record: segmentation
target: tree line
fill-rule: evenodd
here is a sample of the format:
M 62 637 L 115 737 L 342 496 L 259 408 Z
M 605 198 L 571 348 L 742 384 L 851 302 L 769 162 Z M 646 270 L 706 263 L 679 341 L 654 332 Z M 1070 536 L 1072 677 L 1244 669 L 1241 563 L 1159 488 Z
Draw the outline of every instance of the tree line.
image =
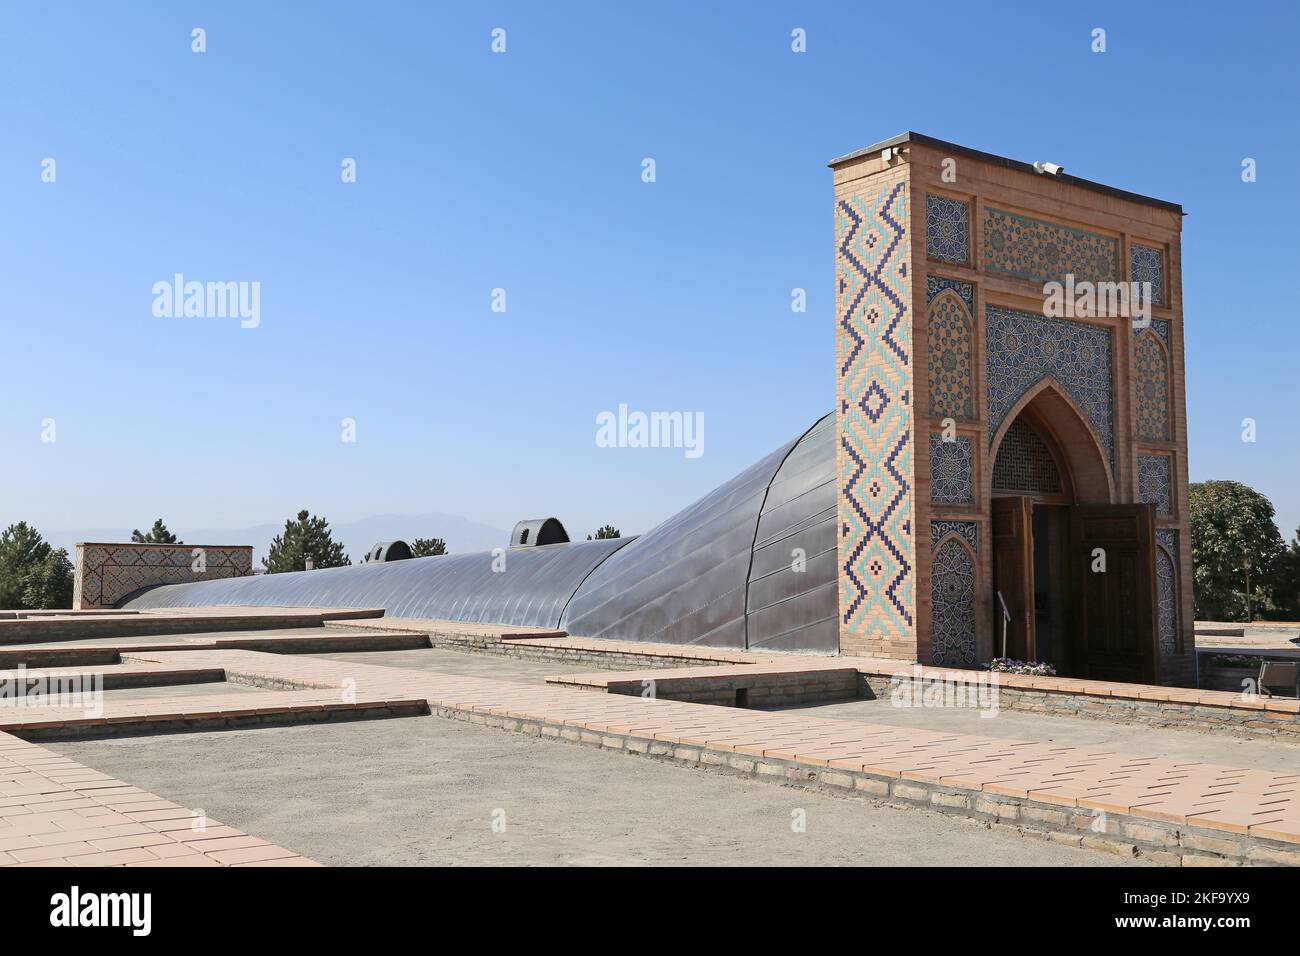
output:
M 0 610 L 70 609 L 72 603 L 75 569 L 66 549 L 52 547 L 35 528 L 20 520 L 0 533 Z M 262 563 L 265 573 L 282 573 L 306 570 L 309 558 L 314 569 L 352 565 L 352 561 L 341 542 L 335 541 L 326 519 L 301 510 L 295 517 L 287 520 L 283 532 L 275 536 Z M 185 544 L 158 518 L 147 532 L 134 529 L 131 536 L 132 543 L 178 545 Z M 417 537 L 410 543 L 414 558 L 449 554 L 444 539 L 435 537 Z M 596 539 L 617 538 L 621 533 L 611 525 L 605 525 L 593 532 Z

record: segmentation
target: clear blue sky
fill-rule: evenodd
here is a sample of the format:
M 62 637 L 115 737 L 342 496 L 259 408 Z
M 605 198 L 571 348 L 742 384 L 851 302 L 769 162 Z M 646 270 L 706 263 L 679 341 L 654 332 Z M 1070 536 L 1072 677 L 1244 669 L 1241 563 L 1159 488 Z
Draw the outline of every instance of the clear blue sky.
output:
M 505 527 L 521 517 L 555 513 L 579 533 L 606 522 L 640 532 L 805 428 L 833 405 L 833 251 L 830 158 L 908 128 L 1019 159 L 1049 158 L 1088 178 L 1183 203 L 1191 478 L 1238 478 L 1271 496 L 1288 539 L 1300 522 L 1297 276 L 1297 17 L 1295 3 L 928 4 L 375 4 L 4 3 L 0 17 L 0 308 L 4 319 L 0 371 L 0 522 L 26 519 L 52 529 L 143 525 L 161 514 L 173 528 L 251 526 L 307 507 L 338 522 L 384 512 L 446 511 Z M 246 331 L 235 320 L 154 318 L 151 286 L 178 271 L 193 279 L 261 282 L 262 326 Z M 704 412 L 706 454 L 595 447 L 595 415 L 618 407 Z M 791 314 L 791 288 L 808 289 L 808 313 Z M 507 54 L 488 51 L 492 27 L 507 29 Z M 1090 30 L 1107 29 L 1108 53 L 1090 53 Z M 1242 157 L 1258 160 L 1258 183 L 1240 182 Z M 340 183 L 342 158 L 357 159 L 358 183 Z M 492 288 L 507 289 L 507 314 L 489 311 Z M 207 29 L 207 53 L 190 52 L 191 28 Z M 808 53 L 790 52 L 792 28 L 807 29 Z M 1239 440 L 1244 416 L 1258 420 L 1258 443 Z M 340 442 L 341 418 L 357 420 L 358 442 Z M 57 183 L 39 181 L 43 158 L 57 160 Z M 658 182 L 641 182 L 642 158 L 656 159 Z M 42 419 L 56 419 L 57 443 L 41 443 Z

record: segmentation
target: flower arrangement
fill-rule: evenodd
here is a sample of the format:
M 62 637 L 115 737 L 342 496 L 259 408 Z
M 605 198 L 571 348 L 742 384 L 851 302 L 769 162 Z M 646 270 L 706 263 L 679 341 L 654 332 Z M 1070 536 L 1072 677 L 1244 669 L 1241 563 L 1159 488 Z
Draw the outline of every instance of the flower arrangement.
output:
M 987 666 L 990 671 L 1033 676 L 1056 676 L 1056 670 L 1052 664 L 1041 662 L 1021 661 L 1006 657 L 992 659 Z

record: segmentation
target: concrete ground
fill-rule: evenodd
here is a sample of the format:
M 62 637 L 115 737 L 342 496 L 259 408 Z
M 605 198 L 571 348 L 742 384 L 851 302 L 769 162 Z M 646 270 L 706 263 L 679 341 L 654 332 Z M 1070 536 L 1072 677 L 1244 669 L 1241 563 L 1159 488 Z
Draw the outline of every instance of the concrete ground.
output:
M 855 801 L 431 717 L 415 717 L 334 724 L 45 744 L 78 761 L 326 864 L 339 865 L 1004 865 L 1090 866 L 1135 864 L 1115 857 L 986 829 L 974 822 L 917 810 L 874 807 Z M 791 830 L 798 810 L 806 821 L 805 833 Z M 493 821 L 504 821 L 504 832 L 494 832 Z
M 978 710 L 959 708 L 894 707 L 887 698 L 875 700 L 861 699 L 789 708 L 781 712 L 994 737 L 1051 742 L 1138 755 L 1185 758 L 1191 761 L 1293 773 L 1300 767 L 1300 746 L 1261 740 L 1097 720 L 1065 717 L 1002 709 L 993 717 L 981 717 Z

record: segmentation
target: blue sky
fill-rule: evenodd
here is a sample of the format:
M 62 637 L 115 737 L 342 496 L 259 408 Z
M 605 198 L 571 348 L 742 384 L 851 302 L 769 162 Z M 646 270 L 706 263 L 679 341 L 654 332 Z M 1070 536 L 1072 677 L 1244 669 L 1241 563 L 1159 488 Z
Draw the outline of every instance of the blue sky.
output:
M 1300 337 L 1291 287 L 1297 264 L 1295 4 L 924 4 L 375 4 L 5 3 L 0 9 L 0 309 L 4 358 L 0 373 L 0 522 L 25 519 L 50 529 L 143 526 L 161 514 L 173 528 L 238 527 L 283 519 L 303 506 L 339 522 L 379 513 L 445 511 L 506 528 L 521 517 L 555 513 L 579 534 L 606 522 L 640 532 L 801 431 L 833 405 L 831 158 L 908 128 L 1019 159 L 1051 158 L 1080 176 L 1183 203 L 1191 479 L 1238 478 L 1271 496 L 1288 539 L 1300 521 L 1300 437 L 1295 369 Z M 179 271 L 191 279 L 261 282 L 261 326 L 242 330 L 236 320 L 155 318 L 151 286 Z M 596 448 L 595 415 L 618 407 L 704 412 L 706 451 Z M 1107 29 L 1108 52 L 1090 53 L 1090 30 Z M 807 288 L 808 312 L 790 312 L 793 287 Z M 1258 183 L 1241 183 L 1240 161 L 1257 159 Z M 790 52 L 792 28 L 806 29 L 808 53 Z M 358 182 L 340 182 L 342 158 L 356 158 Z M 1242 443 L 1240 421 L 1257 419 L 1258 443 Z M 488 50 L 493 27 L 506 29 L 506 54 Z M 207 53 L 190 52 L 192 28 L 207 30 Z M 491 289 L 506 289 L 507 313 L 490 311 Z M 340 442 L 341 419 L 356 419 L 357 442 Z M 40 182 L 44 158 L 56 159 L 57 183 Z M 657 182 L 641 182 L 642 158 L 655 158 Z M 40 441 L 44 418 L 56 420 L 57 442 Z

